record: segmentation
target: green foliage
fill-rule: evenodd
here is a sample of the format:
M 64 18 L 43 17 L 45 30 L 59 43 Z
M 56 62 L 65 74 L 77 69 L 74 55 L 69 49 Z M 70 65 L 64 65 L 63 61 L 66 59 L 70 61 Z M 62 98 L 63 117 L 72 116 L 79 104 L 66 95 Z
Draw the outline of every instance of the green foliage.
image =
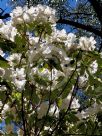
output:
M 1 56 L 0 57 L 0 67 L 5 68 L 9 67 L 8 61 Z

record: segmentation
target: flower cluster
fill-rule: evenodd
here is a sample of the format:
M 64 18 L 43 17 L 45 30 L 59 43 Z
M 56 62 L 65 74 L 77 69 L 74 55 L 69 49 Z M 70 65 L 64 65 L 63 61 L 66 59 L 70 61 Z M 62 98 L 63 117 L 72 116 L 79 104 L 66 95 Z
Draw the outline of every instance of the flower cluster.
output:
M 14 41 L 14 37 L 15 37 L 17 33 L 17 29 L 16 28 L 12 26 L 12 22 L 8 21 L 10 22 L 5 23 L 7 24 L 2 24 L 2 27 L 0 29 L 0 33 L 3 37 L 12 41 Z
M 7 100 L 7 105 L 13 107 L 13 101 L 17 102 L 15 108 L 19 114 L 18 113 L 18 117 L 20 113 L 19 111 L 24 112 L 25 108 L 25 114 L 28 113 L 26 116 L 28 117 L 30 121 L 34 113 L 34 120 L 36 117 L 39 121 L 44 117 L 53 117 L 59 119 L 61 112 L 69 110 L 69 109 L 78 112 L 78 110 L 81 106 L 80 97 L 76 97 L 77 91 L 75 94 L 75 88 L 77 88 L 76 91 L 80 88 L 83 89 L 83 88 L 87 91 L 90 86 L 92 89 L 92 84 L 90 85 L 89 79 L 91 74 L 95 74 L 98 70 L 98 64 L 96 60 L 91 58 L 92 53 L 95 49 L 95 44 L 96 42 L 93 37 L 87 38 L 89 37 L 84 37 L 78 38 L 75 34 L 71 33 L 67 34 L 66 30 L 56 30 L 56 21 L 55 10 L 47 6 L 38 5 L 38 6 L 29 8 L 25 6 L 26 7 L 17 7 L 12 11 L 11 16 L 11 20 L 5 23 L 0 19 L 0 33 L 3 38 L 12 41 L 15 47 L 12 50 L 7 58 L 5 58 L 5 64 L 7 61 L 8 67 L 4 68 L 0 67 L 0 79 L 2 84 L 0 86 L 0 92 L 3 92 L 8 95 L 7 97 L 10 101 Z M 3 57 L 5 53 L 0 48 L 0 56 L 4 59 Z M 2 114 L 6 113 L 5 107 L 4 105 Z M 18 118 L 22 119 L 19 117 L 15 120 L 19 122 Z M 28 121 L 26 125 L 30 123 Z M 8 106 L 6 109 L 9 110 Z M 6 84 L 4 84 L 6 79 Z M 79 116 L 79 114 L 76 115 Z
M 28 23 L 30 23 L 34 21 L 37 21 L 41 23 L 42 22 L 46 22 L 55 23 L 56 19 L 55 14 L 55 10 L 47 6 L 37 5 L 39 6 L 27 8 L 29 7 L 26 6 L 22 8 L 23 7 L 16 7 L 10 15 L 11 15 L 11 19 L 13 20 L 13 24 L 15 25 L 25 23 L 23 22 Z

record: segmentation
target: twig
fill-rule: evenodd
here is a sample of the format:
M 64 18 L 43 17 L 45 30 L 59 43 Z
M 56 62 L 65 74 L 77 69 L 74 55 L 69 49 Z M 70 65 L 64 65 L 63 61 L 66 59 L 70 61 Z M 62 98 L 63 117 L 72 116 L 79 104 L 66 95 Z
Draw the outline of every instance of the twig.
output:
M 25 116 L 24 111 L 25 113 L 24 108 L 24 97 L 23 99 L 24 95 L 24 91 L 23 89 L 21 97 L 21 101 L 22 109 L 21 107 L 22 117 L 23 124 L 24 132 L 24 136 L 28 136 L 26 134 L 26 125 Z
M 48 115 L 51 105 L 51 97 L 52 85 L 52 67 L 51 69 L 51 82 L 50 86 L 49 99 L 49 106 L 46 113 L 42 126 L 37 136 L 39 136 L 39 135 L 43 128 L 45 124 L 47 115 Z

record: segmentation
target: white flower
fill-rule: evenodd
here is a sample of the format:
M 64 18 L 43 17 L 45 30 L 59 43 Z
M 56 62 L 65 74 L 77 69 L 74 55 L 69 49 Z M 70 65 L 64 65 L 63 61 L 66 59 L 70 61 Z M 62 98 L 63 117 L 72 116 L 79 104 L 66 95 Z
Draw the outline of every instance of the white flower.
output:
M 55 41 L 56 42 L 60 42 L 68 40 L 67 39 L 67 35 L 65 29 L 59 30 L 58 30 L 54 27 L 53 26 L 53 31 L 51 35 L 51 39 L 53 43 Z
M 52 12 L 51 8 L 47 6 L 44 11 L 44 14 L 49 16 L 53 13 Z
M 0 51 L 0 56 L 2 56 L 2 58 L 5 54 L 2 50 L 1 48 Z
M 61 39 L 59 40 L 66 40 L 67 36 L 65 29 L 61 29 L 63 30 L 59 31 L 58 36 L 57 37 Z
M 76 35 L 72 33 L 69 33 L 67 36 L 67 40 L 65 42 L 65 46 L 67 50 L 76 50 L 77 48 L 77 44 L 75 44 L 76 39 Z
M 47 6 L 43 5 L 40 5 L 40 4 L 35 7 L 30 7 L 29 10 L 27 6 L 24 6 L 23 8 L 19 6 L 14 9 L 10 15 L 11 15 L 11 18 L 13 22 L 13 25 L 21 24 L 25 22 L 28 23 L 33 21 L 42 22 L 40 23 L 48 22 L 55 23 L 56 19 L 55 14 L 55 10 L 54 10 L 51 8 Z
M 12 79 L 14 84 L 17 88 L 19 90 L 23 90 L 26 82 L 25 76 L 26 77 L 25 73 L 25 69 L 23 68 L 19 69 L 17 67 L 15 71 L 12 71 Z
M 74 98 L 71 105 L 71 109 L 77 109 L 81 106 L 80 105 L 78 101 L 78 99 Z
M 54 104 L 52 105 L 51 106 L 49 111 L 49 115 L 52 116 L 54 115 L 55 117 L 59 117 L 59 111 L 58 107 Z
M 11 18 L 14 18 L 22 16 L 23 12 L 23 8 L 19 6 L 17 6 L 12 12 L 11 14 L 10 12 Z
M 71 43 L 74 43 L 76 39 L 76 35 L 72 33 L 69 33 L 67 37 L 67 41 Z
M 22 129 L 18 129 L 17 133 L 18 135 L 19 136 L 23 136 L 24 135 L 24 131 Z
M 39 9 L 36 7 L 32 7 L 34 6 L 30 7 L 27 11 L 27 15 L 28 13 L 32 22 L 33 21 L 37 20 L 37 19 L 39 15 Z
M 38 74 L 43 77 L 49 77 L 50 73 L 49 70 L 44 68 L 42 71 L 38 71 Z
M 0 67 L 0 77 L 3 77 L 5 73 L 5 70 L 4 69 Z
M 5 23 L 1 20 L 3 19 L 0 19 L 0 26 L 1 28 L 4 24 Z
M 92 62 L 92 65 L 91 63 L 89 67 L 89 71 L 91 74 L 95 74 L 97 72 L 98 68 L 98 64 L 96 60 Z
M 102 58 L 102 52 L 98 53 L 100 54 L 100 58 Z
M 52 131 L 52 129 L 50 127 L 44 126 L 44 130 L 47 130 Z
M 74 68 L 70 66 L 70 64 L 71 58 L 67 57 L 66 56 L 62 62 L 61 67 L 62 65 L 62 69 L 65 75 L 66 76 L 70 76 L 72 73 L 74 69 Z
M 55 24 L 57 20 L 55 16 L 50 16 L 49 18 L 49 22 L 53 24 Z
M 39 108 L 38 109 L 37 113 L 38 115 L 39 120 L 40 119 L 44 116 L 46 116 L 46 114 L 48 110 L 49 106 L 49 102 L 47 100 L 46 102 L 42 102 Z M 59 111 L 58 107 L 54 104 L 53 103 L 50 107 L 48 114 L 49 116 L 53 116 L 54 114 L 55 117 L 59 117 Z
M 5 116 L 7 111 L 9 111 L 9 109 L 10 109 L 8 104 L 5 104 L 2 111 L 2 115 Z
M 14 73 L 13 77 L 18 77 L 16 78 L 21 80 L 25 78 L 26 77 L 25 73 L 25 69 L 24 68 L 18 69 L 20 68 L 16 68 L 16 71 L 14 71 L 13 75 Z
M 72 89 L 68 95 L 67 97 L 62 100 L 62 105 L 60 107 L 61 111 L 63 109 L 68 109 L 71 99 L 72 94 L 74 87 L 72 87 Z M 78 101 L 78 99 L 74 98 L 72 101 L 70 108 L 75 110 L 79 110 L 77 109 L 81 106 L 80 105 Z
M 0 103 L 0 109 L 3 105 L 2 101 L 1 100 Z
M 23 8 L 19 6 L 17 6 L 12 12 L 11 14 L 10 12 L 11 19 L 13 23 L 13 25 L 20 24 L 24 22 L 23 19 Z
M 79 112 L 75 115 L 80 119 L 86 118 L 92 115 L 96 114 L 100 111 L 102 110 L 102 105 L 101 104 L 97 104 L 96 101 L 92 106 L 84 110 L 86 111 L 82 111 L 80 114 Z
M 88 78 L 88 73 L 87 75 L 86 70 L 84 74 L 85 75 L 80 76 L 78 82 L 79 87 L 83 87 L 87 84 Z
M 44 14 L 50 17 L 51 15 L 54 16 L 55 16 L 56 11 L 54 11 L 56 10 L 51 8 L 51 7 L 46 6 L 45 11 L 44 9 Z
M 14 53 L 8 57 L 7 60 L 8 60 L 10 65 L 13 66 L 18 65 L 20 61 L 21 57 L 21 54 L 19 53 Z
M 37 7 L 40 13 L 43 13 L 45 9 L 45 6 L 44 6 L 40 4 L 38 4 Z
M 20 80 L 16 79 L 15 78 L 14 83 L 17 87 L 19 91 L 20 89 L 20 91 L 23 90 L 26 82 L 26 80 Z
M 3 78 L 6 80 L 11 81 L 11 77 L 13 68 L 5 68 L 5 74 Z
M 10 21 L 5 24 L 7 25 L 3 25 L 0 29 L 0 34 L 5 38 L 14 42 L 14 39 L 17 33 L 17 29 L 16 28 L 12 26 L 12 22 Z
M 42 51 L 40 49 L 36 50 L 33 49 L 35 48 L 31 49 L 30 52 L 29 50 L 27 54 L 29 61 L 31 64 L 36 61 L 39 60 L 39 59 L 42 55 Z
M 79 40 L 79 48 L 83 49 L 82 50 L 88 51 L 92 51 L 96 48 L 95 47 L 96 42 L 93 37 L 88 38 L 86 37 L 81 37 Z
M 38 12 L 39 12 L 37 7 L 34 7 L 32 6 L 28 9 L 27 13 L 30 15 L 38 14 Z
M 79 112 L 75 115 L 80 119 L 85 119 L 90 116 L 89 115 L 87 112 L 83 111 Z
M 39 37 L 33 37 L 29 36 L 29 43 L 32 45 L 34 45 L 38 43 L 39 39 Z
M 7 90 L 6 86 L 4 85 L 0 85 L 0 91 L 4 91 Z
M 14 126 L 13 124 L 7 124 L 6 126 L 6 130 L 7 134 L 11 134 L 13 132 Z
M 44 51 L 43 50 L 43 54 L 50 54 L 51 52 L 51 48 L 50 47 L 46 47 Z
M 25 23 L 29 23 L 31 20 L 29 14 L 25 13 L 23 15 L 23 19 Z
M 20 24 L 24 23 L 23 17 L 18 17 L 13 19 L 12 18 L 13 24 L 13 25 Z
M 38 113 L 37 111 L 38 117 L 40 119 L 44 116 L 46 115 L 49 105 L 49 103 L 47 102 L 42 102 L 39 108 L 38 109 Z

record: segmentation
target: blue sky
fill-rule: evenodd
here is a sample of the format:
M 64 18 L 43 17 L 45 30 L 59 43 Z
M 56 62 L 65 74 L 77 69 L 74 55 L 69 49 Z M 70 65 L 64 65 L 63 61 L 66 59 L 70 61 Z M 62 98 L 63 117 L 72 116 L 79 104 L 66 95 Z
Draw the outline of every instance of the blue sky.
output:
M 8 4 L 10 0 L 0 0 L 0 8 L 4 9 L 6 14 L 7 13 L 8 13 L 12 10 L 11 5 Z M 76 6 L 76 2 L 79 0 L 69 0 L 72 7 L 75 7 Z
M 1 7 L 4 11 L 5 9 L 5 13 L 9 13 L 12 9 L 10 5 L 8 5 L 9 0 L 0 0 L 0 9 Z
M 69 0 L 72 7 L 76 7 L 76 5 L 78 1 L 79 0 Z

